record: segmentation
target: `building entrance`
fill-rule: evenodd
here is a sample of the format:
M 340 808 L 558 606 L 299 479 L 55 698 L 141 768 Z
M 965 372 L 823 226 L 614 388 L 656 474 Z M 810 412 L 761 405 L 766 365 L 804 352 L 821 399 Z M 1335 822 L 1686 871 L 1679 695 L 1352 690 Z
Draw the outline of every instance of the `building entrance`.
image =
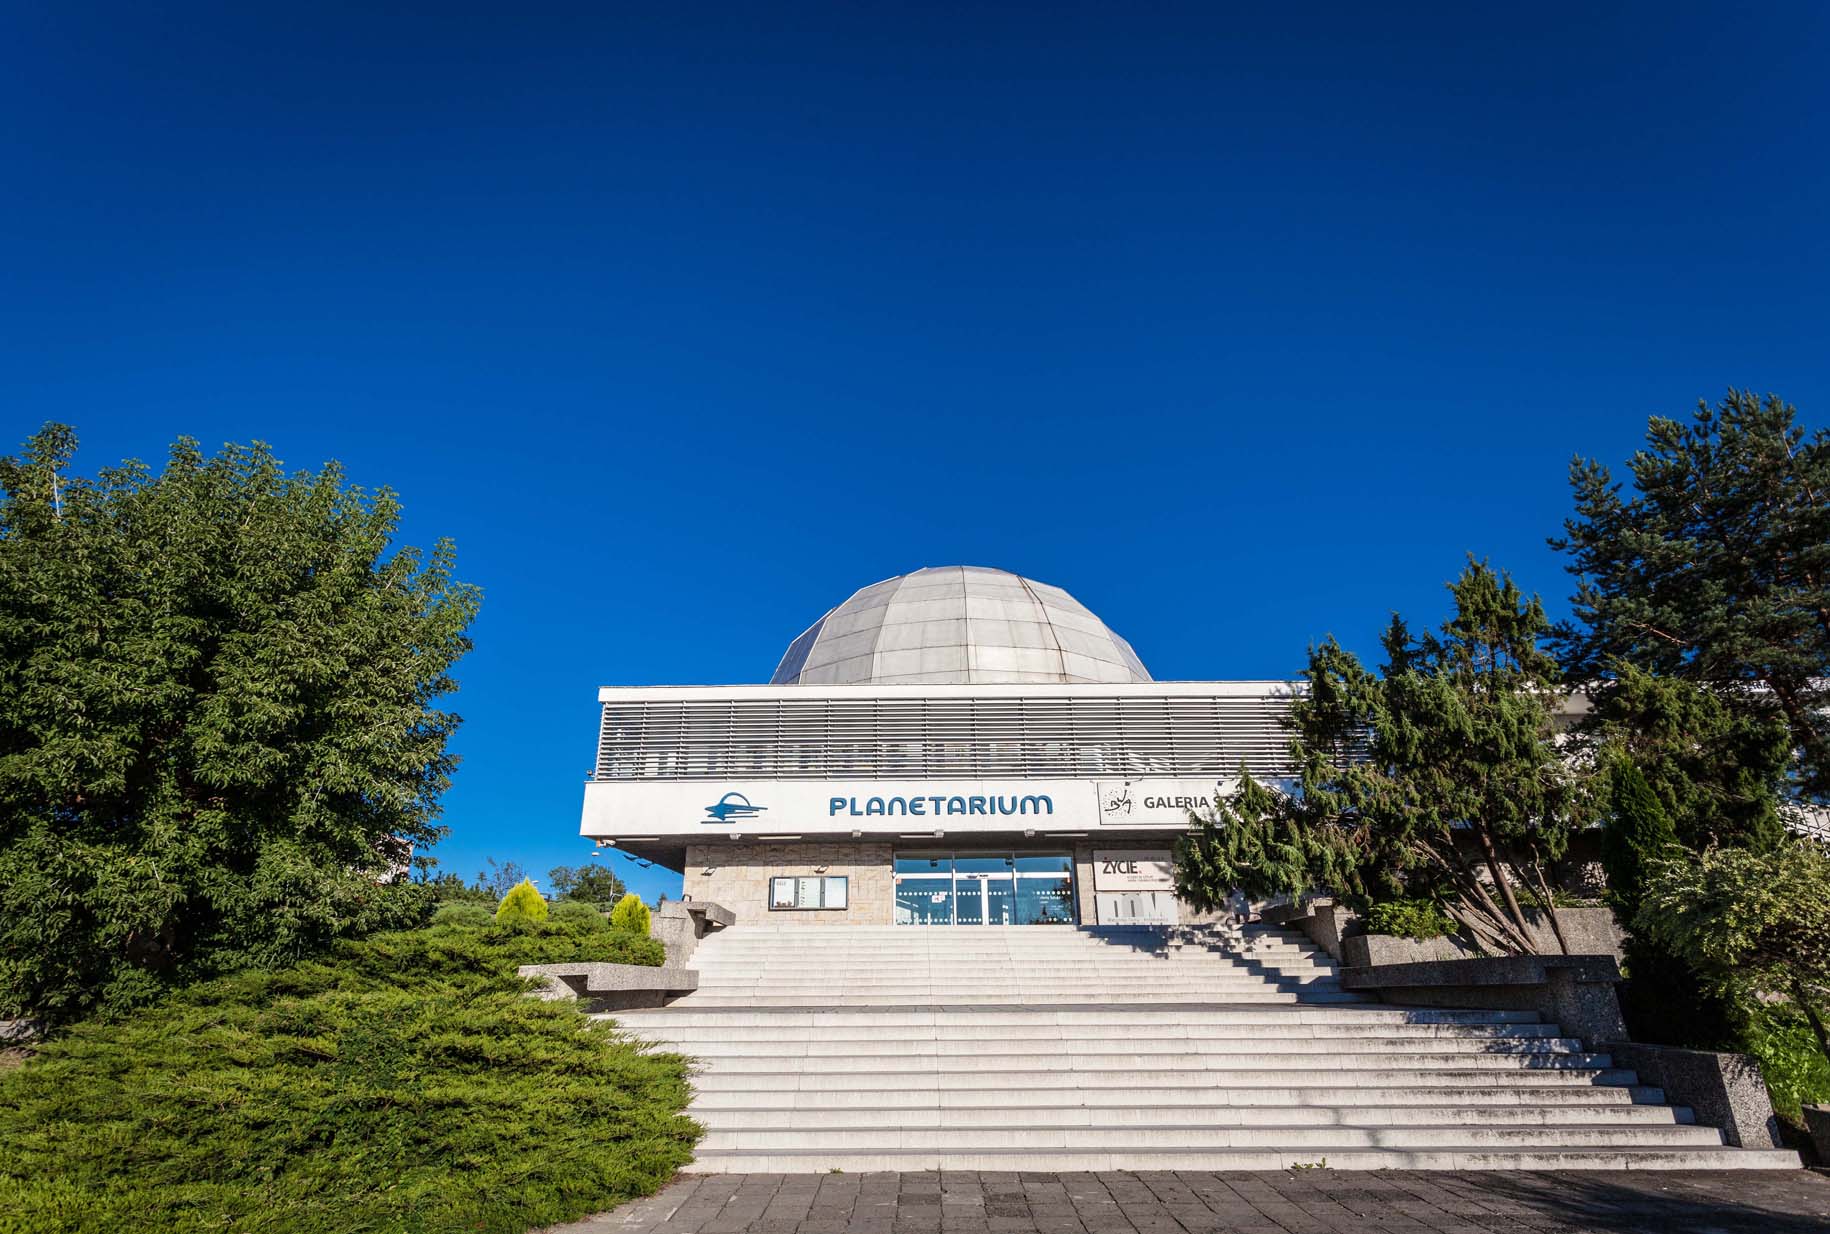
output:
M 932 852 L 898 852 L 893 860 L 897 925 L 1073 925 L 1076 919 L 1072 856 L 1066 853 Z

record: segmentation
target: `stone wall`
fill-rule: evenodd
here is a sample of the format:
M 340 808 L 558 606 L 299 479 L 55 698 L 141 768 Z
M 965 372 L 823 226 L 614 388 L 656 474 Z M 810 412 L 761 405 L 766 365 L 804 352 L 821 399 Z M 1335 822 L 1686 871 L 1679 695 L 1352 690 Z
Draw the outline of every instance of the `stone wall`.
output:
M 890 844 L 848 841 L 821 843 L 785 842 L 731 842 L 688 845 L 682 892 L 693 901 L 711 901 L 731 911 L 738 925 L 820 926 L 825 925 L 891 925 L 894 900 Z M 769 881 L 772 876 L 847 876 L 848 906 L 845 910 L 769 910 Z

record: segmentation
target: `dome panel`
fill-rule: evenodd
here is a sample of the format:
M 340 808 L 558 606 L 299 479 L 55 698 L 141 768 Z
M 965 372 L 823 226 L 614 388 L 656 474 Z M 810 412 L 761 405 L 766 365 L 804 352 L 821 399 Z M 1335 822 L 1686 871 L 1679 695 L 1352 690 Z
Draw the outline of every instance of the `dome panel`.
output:
M 813 624 L 789 646 L 772 678 L 772 684 L 935 684 L 1015 682 L 1030 683 L 1132 683 L 1152 680 L 1130 645 L 1065 590 L 989 567 L 925 568 L 865 587 Z

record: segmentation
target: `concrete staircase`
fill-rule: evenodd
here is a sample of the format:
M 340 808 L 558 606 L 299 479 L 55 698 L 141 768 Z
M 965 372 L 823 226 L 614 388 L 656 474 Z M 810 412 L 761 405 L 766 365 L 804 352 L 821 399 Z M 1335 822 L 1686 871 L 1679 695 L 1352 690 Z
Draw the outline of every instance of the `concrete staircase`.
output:
M 692 1114 L 708 1129 L 693 1167 L 701 1171 L 1260 1169 L 1324 1163 L 1332 1168 L 1794 1168 L 1796 1154 L 1728 1149 L 1715 1129 L 1692 1125 L 1688 1113 L 1531 1013 L 1402 1009 L 1367 1002 L 1339 988 L 1333 964 L 1301 937 L 1272 930 L 835 927 L 736 927 L 706 939 L 692 958 L 700 990 L 662 1009 L 616 1012 L 621 1027 L 698 1060 Z

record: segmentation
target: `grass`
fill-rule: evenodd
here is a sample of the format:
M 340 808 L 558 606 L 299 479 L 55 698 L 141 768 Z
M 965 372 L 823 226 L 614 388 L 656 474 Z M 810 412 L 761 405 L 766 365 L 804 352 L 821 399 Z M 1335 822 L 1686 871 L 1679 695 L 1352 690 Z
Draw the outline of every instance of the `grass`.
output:
M 195 985 L 128 1019 L 79 1024 L 40 1046 L 24 1065 L 0 1071 L 0 1233 L 145 1231 L 275 1234 L 513 1232 L 588 1215 L 659 1188 L 689 1158 L 700 1129 L 681 1113 L 688 1097 L 684 1059 L 643 1050 L 572 1006 L 526 998 L 515 964 L 589 959 L 660 964 L 659 943 L 573 918 L 525 928 L 447 924 L 344 944 L 324 959 L 273 972 L 247 972 Z

